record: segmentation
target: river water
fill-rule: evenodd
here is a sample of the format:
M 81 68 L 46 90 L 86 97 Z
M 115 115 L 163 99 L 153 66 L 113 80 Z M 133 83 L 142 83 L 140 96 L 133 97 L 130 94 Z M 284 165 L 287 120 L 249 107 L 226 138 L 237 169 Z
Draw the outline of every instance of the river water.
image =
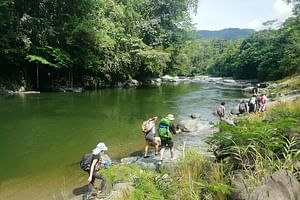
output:
M 140 127 L 143 120 L 154 115 L 162 117 L 170 113 L 174 114 L 177 121 L 187 118 L 190 114 L 194 113 L 210 120 L 216 120 L 212 113 L 221 101 L 226 101 L 226 107 L 231 107 L 237 103 L 239 98 L 245 97 L 241 91 L 232 87 L 218 85 L 211 83 L 197 83 L 164 84 L 158 87 L 122 89 L 107 89 L 95 91 L 86 91 L 82 93 L 48 93 L 6 96 L 0 96 L 0 199 L 11 200 L 28 199 L 32 200 L 43 199 L 61 199 L 72 194 L 87 182 L 87 175 L 81 171 L 78 164 L 82 155 L 92 149 L 99 140 L 105 142 L 109 149 L 107 153 L 115 160 L 142 151 L 144 142 Z

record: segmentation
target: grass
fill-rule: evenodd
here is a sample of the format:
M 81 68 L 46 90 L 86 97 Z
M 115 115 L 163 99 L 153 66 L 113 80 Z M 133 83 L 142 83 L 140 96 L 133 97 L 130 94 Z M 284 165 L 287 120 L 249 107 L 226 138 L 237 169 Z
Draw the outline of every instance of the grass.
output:
M 295 165 L 300 159 L 300 100 L 295 100 L 297 101 L 286 103 L 280 103 L 270 109 L 264 113 L 249 114 L 248 117 L 240 119 L 237 123 L 237 126 L 233 127 L 226 124 L 220 124 L 220 132 L 215 134 L 207 140 L 209 143 L 214 145 L 220 162 L 221 161 L 225 164 L 225 168 L 230 170 L 225 172 L 226 176 L 230 176 L 235 170 L 242 170 L 248 186 L 249 191 L 253 190 L 267 176 L 280 169 L 285 169 L 291 172 L 299 179 L 300 179 L 299 169 L 296 169 Z

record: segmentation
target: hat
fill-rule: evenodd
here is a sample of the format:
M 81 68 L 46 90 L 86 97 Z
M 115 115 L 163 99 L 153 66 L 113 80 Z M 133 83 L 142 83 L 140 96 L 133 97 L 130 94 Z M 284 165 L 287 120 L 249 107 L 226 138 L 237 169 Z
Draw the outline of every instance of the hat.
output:
M 173 115 L 172 114 L 168 114 L 167 118 L 172 121 L 175 119 Z
M 94 148 L 92 153 L 94 154 L 98 154 L 102 151 L 106 151 L 108 149 L 104 143 L 98 143 L 95 149 Z

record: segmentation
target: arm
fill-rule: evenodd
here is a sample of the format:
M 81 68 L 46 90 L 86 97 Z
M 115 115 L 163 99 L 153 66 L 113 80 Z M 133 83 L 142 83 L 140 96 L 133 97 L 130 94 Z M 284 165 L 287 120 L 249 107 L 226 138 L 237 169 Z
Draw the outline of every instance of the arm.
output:
M 90 170 L 88 181 L 91 182 L 95 167 L 95 166 L 97 163 L 97 159 L 93 159 Z

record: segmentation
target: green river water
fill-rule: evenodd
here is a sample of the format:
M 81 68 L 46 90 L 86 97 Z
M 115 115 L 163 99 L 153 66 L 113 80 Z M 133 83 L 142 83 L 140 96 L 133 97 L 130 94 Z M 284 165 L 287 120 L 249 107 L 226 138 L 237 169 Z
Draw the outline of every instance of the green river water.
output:
M 63 199 L 87 183 L 87 175 L 81 171 L 78 164 L 82 155 L 92 149 L 99 140 L 105 142 L 109 149 L 107 153 L 115 160 L 134 154 L 142 155 L 144 140 L 140 128 L 142 121 L 147 118 L 154 115 L 161 117 L 171 113 L 175 115 L 177 121 L 188 118 L 190 114 L 195 113 L 211 120 L 216 120 L 212 113 L 221 101 L 227 101 L 226 108 L 235 105 L 240 97 L 244 97 L 241 91 L 230 87 L 223 87 L 210 83 L 181 83 L 179 84 L 167 84 L 157 87 L 130 89 L 109 89 L 94 91 L 86 91 L 82 93 L 50 93 L 4 96 L 0 96 L 0 199 L 11 200 L 28 199 L 32 200 L 43 199 Z

